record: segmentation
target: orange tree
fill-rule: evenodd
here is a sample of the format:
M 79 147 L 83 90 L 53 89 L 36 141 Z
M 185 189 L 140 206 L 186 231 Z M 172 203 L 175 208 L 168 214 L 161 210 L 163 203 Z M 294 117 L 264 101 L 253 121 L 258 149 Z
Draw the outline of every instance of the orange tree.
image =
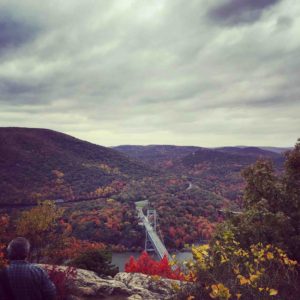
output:
M 61 247 L 56 247 L 53 251 L 51 255 L 51 256 L 55 263 L 59 263 L 67 259 L 68 260 L 73 259 L 88 251 L 97 250 L 105 250 L 107 246 L 102 243 L 93 242 L 80 240 L 75 238 L 76 237 L 67 237 L 63 240 L 65 241 L 59 245 Z
M 31 259 L 39 262 L 41 258 L 47 254 L 48 250 L 62 242 L 62 236 L 58 235 L 56 231 L 58 227 L 58 219 L 63 215 L 63 210 L 59 208 L 51 201 L 40 202 L 37 206 L 27 211 L 22 212 L 20 216 L 16 222 L 16 233 L 29 239 L 32 248 L 31 255 Z

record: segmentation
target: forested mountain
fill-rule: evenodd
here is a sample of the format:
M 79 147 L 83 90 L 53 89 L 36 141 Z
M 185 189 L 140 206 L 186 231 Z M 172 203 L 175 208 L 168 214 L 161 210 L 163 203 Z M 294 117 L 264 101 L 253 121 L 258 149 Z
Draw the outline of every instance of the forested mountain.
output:
M 217 151 L 224 152 L 231 154 L 233 154 L 245 156 L 250 156 L 255 157 L 260 156 L 272 158 L 276 158 L 274 159 L 281 158 L 282 160 L 282 156 L 278 153 L 280 152 L 273 151 L 266 149 L 258 147 L 219 147 L 221 148 L 216 148 Z
M 292 150 L 292 147 L 260 147 L 261 149 L 266 150 L 277 153 L 282 154 L 289 150 Z
M 127 155 L 132 158 L 140 160 L 152 166 L 158 166 L 161 164 L 167 164 L 171 160 L 177 160 L 184 157 L 189 154 L 201 149 L 200 147 L 192 146 L 185 146 L 163 145 L 151 145 L 147 146 L 131 145 L 121 145 L 113 148 Z
M 115 148 L 132 158 L 138 159 L 149 165 L 174 176 L 178 178 L 185 178 L 190 185 L 190 187 L 199 188 L 228 200 L 237 201 L 241 198 L 244 182 L 241 175 L 241 171 L 246 167 L 259 159 L 271 159 L 278 171 L 282 168 L 284 155 L 256 147 L 228 147 L 212 148 L 176 146 L 151 145 L 149 146 L 119 146 Z
M 92 144 L 61 133 L 44 129 L 0 128 L 0 203 L 35 203 L 39 200 L 54 199 L 62 199 L 66 202 L 73 200 L 96 200 L 79 203 L 64 203 L 65 210 L 64 220 L 71 226 L 73 235 L 77 238 L 100 242 L 121 249 L 130 249 L 144 246 L 144 231 L 138 225 L 134 202 L 147 199 L 152 207 L 156 209 L 160 218 L 158 230 L 169 248 L 182 248 L 187 243 L 193 243 L 210 237 L 216 224 L 223 218 L 219 211 L 225 208 L 234 209 L 241 209 L 241 198 L 244 184 L 241 171 L 259 158 L 271 158 L 279 171 L 281 167 L 283 156 L 279 154 L 254 147 L 226 147 L 215 149 L 187 146 L 156 145 L 146 146 L 120 146 L 113 149 Z
M 186 156 L 181 159 L 181 163 L 186 166 L 191 167 L 199 164 L 203 164 L 210 165 L 217 168 L 222 167 L 227 167 L 231 169 L 233 168 L 236 169 L 240 167 L 244 167 L 254 162 L 258 159 L 271 159 L 275 165 L 279 167 L 282 166 L 283 160 L 283 155 L 268 151 L 255 147 L 240 148 L 236 147 L 222 147 L 224 148 L 212 149 L 203 148 Z
M 0 203 L 22 203 L 35 202 L 39 199 L 55 199 L 59 198 L 70 199 L 85 198 L 105 195 L 109 188 L 116 188 L 130 177 L 139 178 L 155 174 L 152 170 L 141 163 L 135 161 L 115 150 L 80 140 L 65 134 L 45 129 L 13 128 L 0 128 Z
M 208 148 L 193 146 L 156 145 L 143 146 L 127 145 L 121 145 L 113 148 L 131 157 L 142 161 L 152 166 L 154 165 L 159 166 L 165 164 L 167 167 L 170 162 L 174 163 L 195 164 L 200 162 L 221 163 L 238 163 L 247 164 L 252 163 L 259 158 L 267 158 L 272 159 L 275 163 L 282 164 L 283 160 L 283 157 L 279 151 L 270 151 L 267 149 L 263 149 L 259 147 L 230 147 Z M 279 148 L 283 150 L 284 148 Z

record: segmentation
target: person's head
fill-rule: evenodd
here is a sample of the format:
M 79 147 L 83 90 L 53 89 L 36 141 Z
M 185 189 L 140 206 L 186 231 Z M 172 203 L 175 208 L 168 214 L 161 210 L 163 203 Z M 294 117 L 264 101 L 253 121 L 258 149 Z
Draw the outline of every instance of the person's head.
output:
M 28 240 L 26 238 L 22 237 L 17 237 L 10 242 L 7 248 L 8 256 L 10 260 L 22 260 L 26 259 L 29 253 L 30 249 L 30 244 Z

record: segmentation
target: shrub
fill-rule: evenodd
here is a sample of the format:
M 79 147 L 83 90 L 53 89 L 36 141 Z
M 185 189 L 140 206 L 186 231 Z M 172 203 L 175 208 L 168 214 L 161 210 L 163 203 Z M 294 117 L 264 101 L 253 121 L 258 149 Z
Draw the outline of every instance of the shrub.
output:
M 111 264 L 112 259 L 112 255 L 110 252 L 103 250 L 95 249 L 91 249 L 78 255 L 78 256 L 69 262 L 69 265 L 79 268 L 85 269 L 93 271 L 99 275 L 100 276 L 114 276 L 117 272 L 118 274 L 118 267 L 115 266 Z
M 5 251 L 5 245 L 4 245 L 0 243 L 0 269 L 6 266 L 8 262 L 5 256 L 4 249 Z
M 57 294 L 57 300 L 65 300 L 67 297 L 69 291 L 68 288 L 68 281 L 75 279 L 77 274 L 77 270 L 73 267 L 68 267 L 64 269 L 58 266 L 52 265 L 44 267 L 48 273 L 50 278 L 55 285 L 56 286 Z
M 137 260 L 136 260 L 131 256 L 129 261 L 125 265 L 125 271 L 131 273 L 141 273 L 149 275 L 156 275 L 171 279 L 182 280 L 186 280 L 189 278 L 181 270 L 179 267 L 173 266 L 168 260 L 167 256 L 164 256 L 160 261 L 156 261 L 150 257 L 145 250 Z
M 249 249 L 245 249 L 241 248 L 240 243 L 235 240 L 232 232 L 224 232 L 223 240 L 214 242 L 210 245 L 202 245 L 197 247 L 193 247 L 192 251 L 194 259 L 194 263 L 189 266 L 197 275 L 197 281 L 193 292 L 189 293 L 197 299 L 290 299 L 298 299 L 299 292 L 297 268 L 297 261 L 289 259 L 285 252 L 279 248 L 269 244 L 265 245 L 261 243 L 251 245 Z

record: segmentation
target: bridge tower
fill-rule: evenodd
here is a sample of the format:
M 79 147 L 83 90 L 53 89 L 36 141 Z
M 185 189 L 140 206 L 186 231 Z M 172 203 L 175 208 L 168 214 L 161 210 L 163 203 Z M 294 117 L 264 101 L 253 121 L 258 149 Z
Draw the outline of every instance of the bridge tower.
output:
M 156 233 L 157 221 L 157 215 L 156 210 L 152 209 L 147 209 L 147 218 L 149 223 L 152 227 L 154 232 Z M 153 244 L 151 240 L 148 232 L 146 228 L 145 232 L 146 236 L 145 243 L 145 251 L 148 252 L 152 251 L 156 251 L 153 246 Z
M 170 262 L 172 260 L 165 246 L 159 237 L 157 233 L 157 215 L 156 210 L 148 208 L 147 211 L 147 215 L 144 215 L 143 210 L 143 209 L 147 204 L 148 206 L 148 201 L 147 200 L 143 201 L 139 201 L 135 202 L 136 208 L 138 215 L 139 221 L 140 219 L 139 225 L 143 225 L 145 227 L 146 233 L 145 231 L 146 236 L 145 245 L 145 251 L 155 251 L 158 257 L 162 259 L 166 254 Z

